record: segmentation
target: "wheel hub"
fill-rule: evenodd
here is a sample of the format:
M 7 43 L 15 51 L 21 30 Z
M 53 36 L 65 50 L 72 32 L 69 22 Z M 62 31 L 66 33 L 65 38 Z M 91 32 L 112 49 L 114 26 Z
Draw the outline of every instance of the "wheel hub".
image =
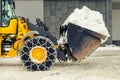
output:
M 32 62 L 40 64 L 38 63 L 42 63 L 46 61 L 47 57 L 47 52 L 46 48 L 38 46 L 34 47 L 33 47 L 30 52 L 30 58 Z

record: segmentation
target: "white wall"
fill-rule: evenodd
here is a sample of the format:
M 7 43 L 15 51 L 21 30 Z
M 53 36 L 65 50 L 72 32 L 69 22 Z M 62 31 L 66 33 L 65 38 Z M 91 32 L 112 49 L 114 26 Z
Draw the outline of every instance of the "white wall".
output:
M 115 10 L 112 10 L 112 40 L 120 40 L 120 9 L 118 10 L 119 9 Z
M 26 18 L 29 18 L 30 22 L 35 23 L 36 23 L 36 18 L 41 18 L 39 19 L 44 20 L 44 15 L 43 4 L 43 0 L 15 0 L 16 6 L 16 12 L 17 16 L 22 16 Z

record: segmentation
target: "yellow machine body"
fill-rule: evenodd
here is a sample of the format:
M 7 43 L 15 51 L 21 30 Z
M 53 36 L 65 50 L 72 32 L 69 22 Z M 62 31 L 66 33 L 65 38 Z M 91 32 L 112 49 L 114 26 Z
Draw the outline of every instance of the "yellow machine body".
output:
M 49 70 L 50 68 L 54 63 L 57 56 L 57 50 L 59 47 L 57 43 L 57 39 L 48 31 L 48 27 L 46 26 L 44 22 L 37 18 L 36 21 L 37 24 L 35 26 L 33 23 L 29 22 L 29 19 L 25 19 L 24 17 L 20 17 L 16 16 L 14 9 L 15 9 L 15 4 L 14 0 L 0 0 L 1 4 L 0 6 L 1 10 L 0 21 L 0 58 L 10 58 L 15 57 L 19 55 L 21 59 L 22 63 L 28 70 L 35 71 L 42 71 Z
M 11 19 L 8 26 L 0 27 L 0 57 L 5 57 L 3 58 L 8 57 L 14 57 L 18 55 L 16 54 L 18 54 L 24 42 L 25 41 L 20 42 L 18 49 L 18 53 L 16 51 L 18 43 L 30 30 L 28 28 L 27 23 L 24 19 L 20 18 L 16 19 Z M 11 40 L 12 38 L 16 39 L 15 42 L 14 42 L 9 50 L 10 51 L 4 52 L 2 50 L 2 45 L 3 47 L 2 43 L 5 38 L 8 38 L 8 36 Z

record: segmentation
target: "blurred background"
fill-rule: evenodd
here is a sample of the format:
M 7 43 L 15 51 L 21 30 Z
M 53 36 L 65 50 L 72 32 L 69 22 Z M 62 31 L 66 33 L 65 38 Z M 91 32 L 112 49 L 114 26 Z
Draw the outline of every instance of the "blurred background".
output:
M 120 27 L 120 0 L 15 0 L 16 4 L 16 12 L 18 16 L 23 16 L 30 19 L 29 20 L 33 23 L 36 24 L 35 19 L 38 18 L 39 18 L 46 23 L 49 28 L 50 32 L 55 36 L 58 38 L 59 38 L 59 27 L 65 20 L 75 8 L 82 8 L 82 6 L 86 6 L 93 10 L 95 10 L 101 12 L 103 15 L 106 26 L 108 29 L 111 36 L 107 42 L 103 45 L 110 45 L 112 44 L 118 46 L 120 45 Z

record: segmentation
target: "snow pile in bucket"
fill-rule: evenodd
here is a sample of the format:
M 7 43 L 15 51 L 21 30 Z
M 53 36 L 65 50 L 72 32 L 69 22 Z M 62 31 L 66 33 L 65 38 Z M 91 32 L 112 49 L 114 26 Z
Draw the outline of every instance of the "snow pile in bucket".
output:
M 73 10 L 75 11 L 71 13 L 68 18 L 67 18 L 63 24 L 63 26 L 69 24 L 67 23 L 72 23 L 85 28 L 93 31 L 101 34 L 107 36 L 107 38 L 111 36 L 110 35 L 108 32 L 107 28 L 105 27 L 105 23 L 104 23 L 102 14 L 101 13 L 97 11 L 91 10 L 85 6 L 84 5 L 82 9 L 75 8 L 77 9 Z

